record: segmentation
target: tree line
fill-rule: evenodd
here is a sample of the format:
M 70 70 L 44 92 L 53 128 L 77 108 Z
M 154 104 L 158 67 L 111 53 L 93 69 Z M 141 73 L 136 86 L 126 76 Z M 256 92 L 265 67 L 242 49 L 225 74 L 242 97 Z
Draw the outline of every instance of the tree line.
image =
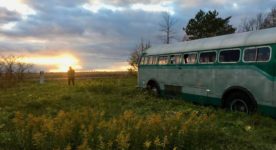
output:
M 2 56 L 0 59 L 0 88 L 12 86 L 24 80 L 26 76 L 25 76 L 27 72 L 29 72 L 31 68 L 32 70 L 33 65 L 28 63 L 25 63 L 21 61 L 21 57 L 13 56 Z
M 238 29 L 229 24 L 231 16 L 224 18 L 219 17 L 219 12 L 215 10 L 206 12 L 202 11 L 204 10 L 199 10 L 195 16 L 189 20 L 186 26 L 181 29 L 185 32 L 182 41 L 194 40 L 196 39 L 205 38 L 222 35 L 235 33 L 236 32 L 244 32 L 276 27 L 276 7 L 271 9 L 268 13 L 258 13 L 255 17 L 242 19 L 241 23 L 238 28 Z M 176 29 L 177 19 L 176 19 L 168 13 L 164 13 L 162 16 L 162 20 L 159 24 L 159 30 L 162 35 L 160 38 L 163 44 L 170 44 L 176 37 L 177 30 Z M 131 68 L 128 70 L 132 73 L 137 72 L 137 65 L 140 54 L 146 49 L 151 47 L 150 41 L 141 40 L 139 44 L 135 48 L 130 57 L 128 61 Z
M 239 32 L 243 32 L 250 31 L 258 30 L 267 28 L 276 27 L 276 7 L 270 10 L 270 12 L 266 13 L 258 13 L 255 17 L 251 18 L 244 18 L 241 23 L 239 28 Z

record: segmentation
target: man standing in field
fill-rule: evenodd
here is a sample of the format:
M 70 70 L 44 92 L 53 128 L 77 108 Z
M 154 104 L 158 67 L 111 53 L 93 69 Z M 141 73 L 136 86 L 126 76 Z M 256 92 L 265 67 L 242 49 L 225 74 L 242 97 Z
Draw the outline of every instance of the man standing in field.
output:
M 70 65 L 68 72 L 67 71 L 68 77 L 68 85 L 71 85 L 71 82 L 74 87 L 75 82 L 75 71 Z

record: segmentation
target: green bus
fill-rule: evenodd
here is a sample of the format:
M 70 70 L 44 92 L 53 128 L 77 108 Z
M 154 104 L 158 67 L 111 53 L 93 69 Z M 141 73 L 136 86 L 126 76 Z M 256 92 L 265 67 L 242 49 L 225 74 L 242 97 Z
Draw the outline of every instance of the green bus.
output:
M 276 117 L 276 55 L 276 28 L 271 28 L 262 30 L 249 32 L 232 34 L 177 43 L 173 44 L 155 46 L 144 51 L 140 58 L 138 70 L 138 86 L 142 88 L 147 88 L 157 95 L 164 95 L 179 96 L 186 100 L 202 104 L 221 106 L 225 108 L 229 108 L 232 111 L 239 111 L 247 113 L 252 113 L 257 111 L 271 116 Z

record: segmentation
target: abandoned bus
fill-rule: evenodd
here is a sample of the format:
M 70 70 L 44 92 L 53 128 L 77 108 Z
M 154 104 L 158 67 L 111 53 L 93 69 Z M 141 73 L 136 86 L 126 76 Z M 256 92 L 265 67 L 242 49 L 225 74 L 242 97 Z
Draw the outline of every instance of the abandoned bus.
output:
M 140 60 L 138 72 L 138 87 L 147 88 L 156 94 L 165 95 L 179 96 L 186 100 L 203 104 L 222 106 L 228 108 L 232 111 L 239 111 L 249 113 L 257 111 L 271 116 L 276 118 L 276 65 L 276 28 L 272 28 L 262 30 L 243 33 L 232 34 L 183 42 L 174 44 L 162 45 L 150 48 L 143 52 Z

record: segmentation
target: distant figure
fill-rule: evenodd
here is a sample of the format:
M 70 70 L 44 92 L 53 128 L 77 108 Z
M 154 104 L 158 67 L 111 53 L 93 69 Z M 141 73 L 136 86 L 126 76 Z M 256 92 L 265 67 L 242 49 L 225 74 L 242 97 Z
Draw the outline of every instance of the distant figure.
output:
M 40 84 L 44 84 L 44 71 L 40 71 Z
M 68 85 L 71 85 L 71 81 L 72 83 L 73 87 L 75 83 L 74 79 L 75 81 L 75 71 L 70 65 L 68 72 L 67 71 L 68 77 Z

